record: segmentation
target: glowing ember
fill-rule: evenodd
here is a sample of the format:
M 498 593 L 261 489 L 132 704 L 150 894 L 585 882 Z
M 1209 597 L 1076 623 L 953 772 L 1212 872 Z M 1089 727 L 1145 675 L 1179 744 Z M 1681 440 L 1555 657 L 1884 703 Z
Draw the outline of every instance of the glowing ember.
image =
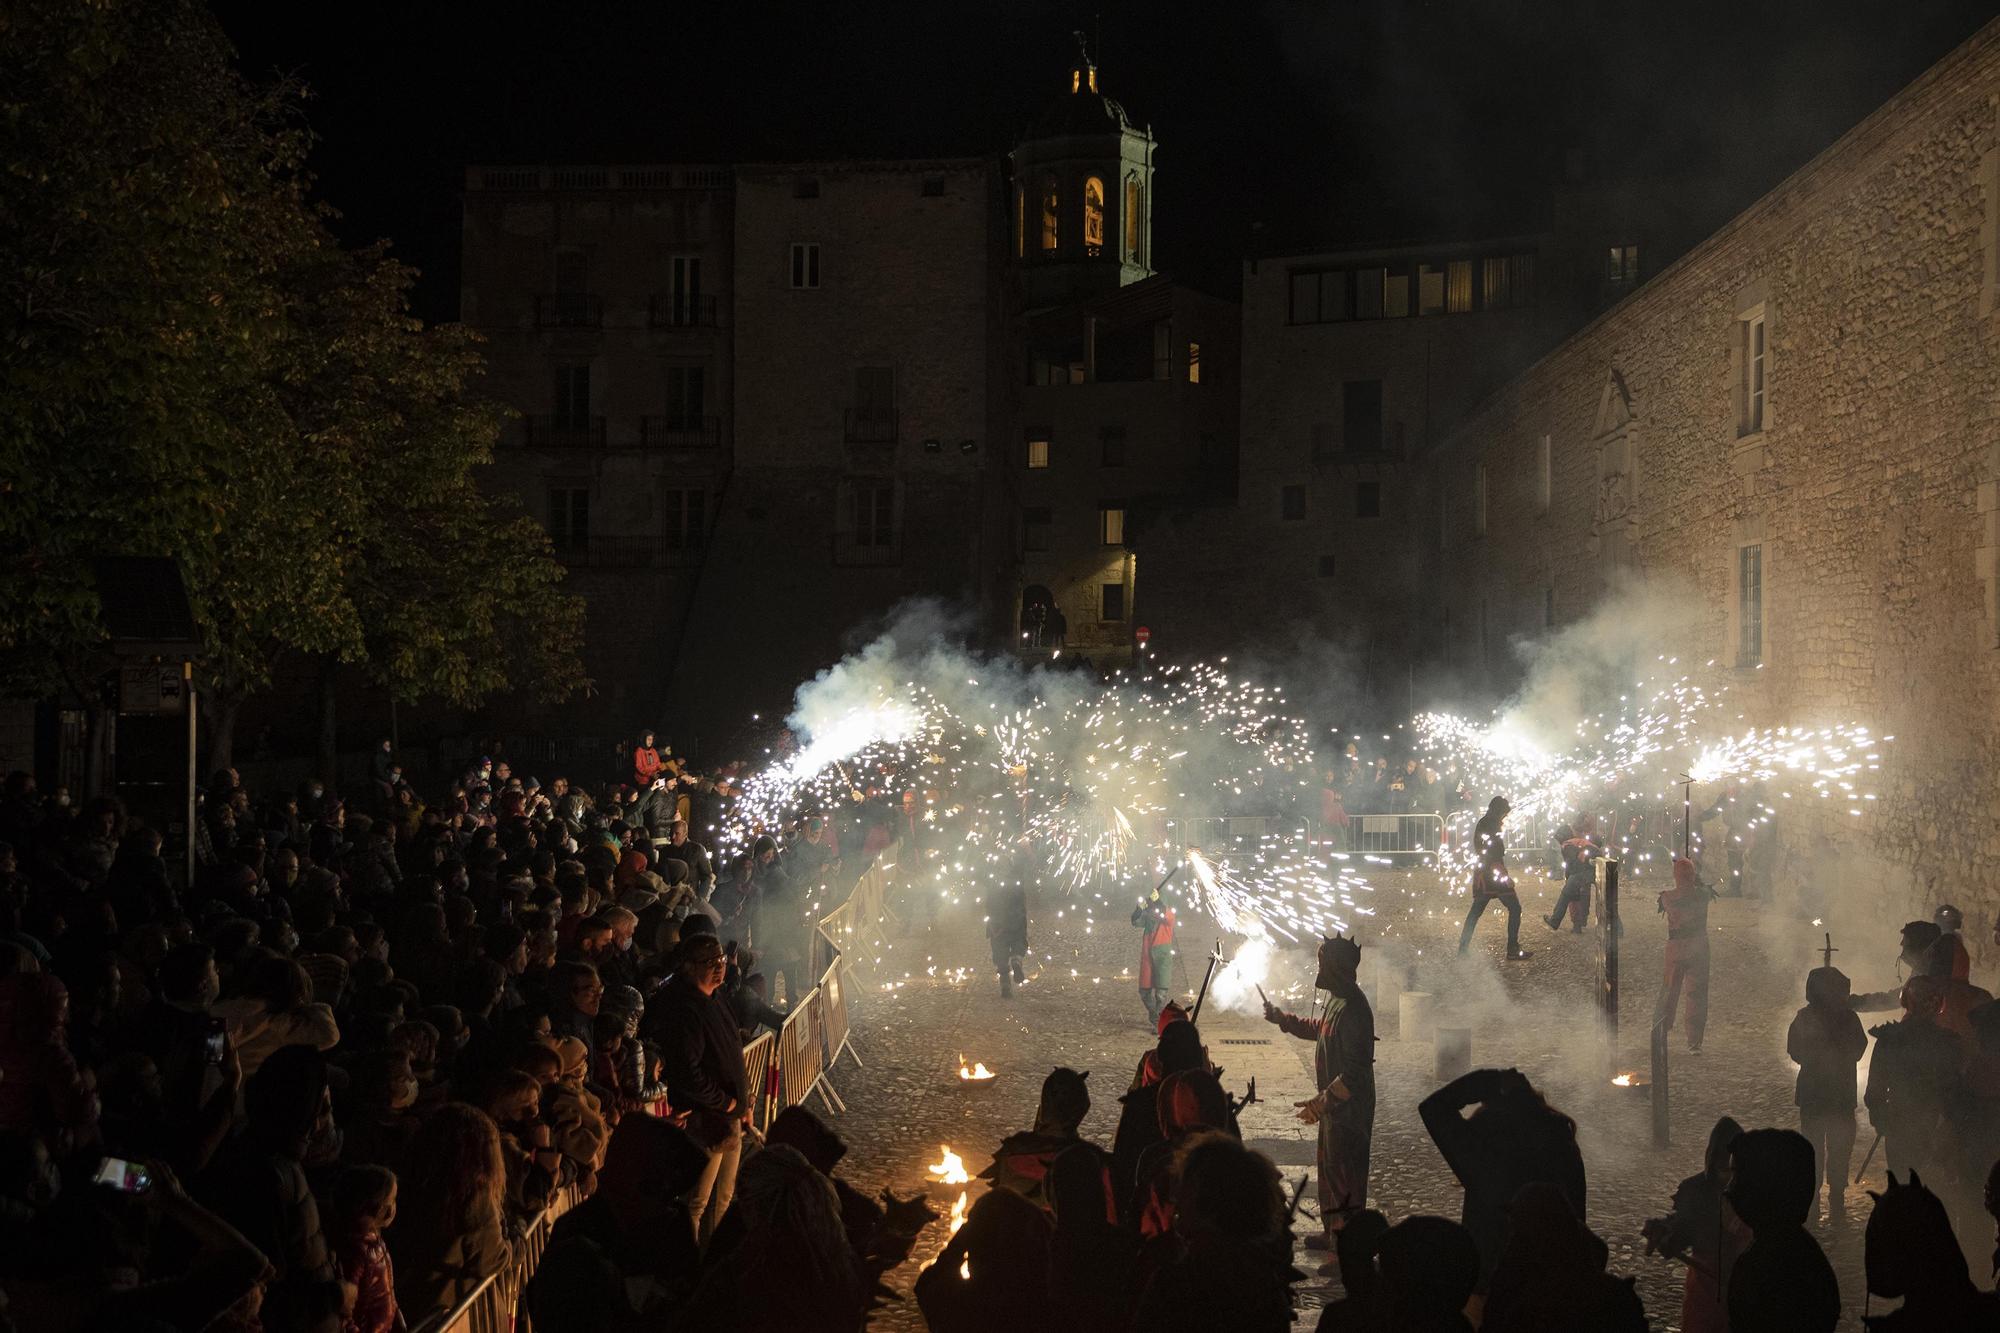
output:
M 967 1172 L 961 1157 L 946 1146 L 941 1146 L 941 1161 L 926 1167 L 927 1172 L 935 1178 L 937 1183 L 946 1184 L 969 1184 L 971 1177 Z
M 975 1062 L 969 1068 L 964 1062 L 961 1054 L 961 1063 L 958 1073 L 959 1079 L 969 1081 L 978 1081 L 991 1079 L 996 1076 L 981 1062 Z
M 968 1207 L 968 1197 L 966 1193 L 961 1192 L 951 1209 L 949 1216 L 949 1235 L 954 1235 L 965 1224 Z

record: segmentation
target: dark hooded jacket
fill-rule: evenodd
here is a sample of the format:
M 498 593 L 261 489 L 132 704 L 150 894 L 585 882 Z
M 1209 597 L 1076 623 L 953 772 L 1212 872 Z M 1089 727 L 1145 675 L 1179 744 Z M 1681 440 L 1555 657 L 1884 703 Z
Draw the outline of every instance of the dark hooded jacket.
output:
M 1817 1241 L 1803 1227 L 1819 1190 L 1813 1145 L 1795 1130 L 1765 1129 L 1742 1134 L 1732 1148 L 1733 1175 L 1725 1196 L 1754 1238 L 1735 1264 L 1728 1286 L 1727 1301 L 1731 1328 L 1739 1333 L 1830 1333 L 1840 1318 L 1840 1297 L 1837 1280 Z
M 1607 1245 L 1578 1220 L 1561 1191 L 1551 1183 L 1536 1181 L 1523 1186 L 1508 1205 L 1508 1235 L 1492 1278 L 1481 1333 L 1645 1333 L 1647 1322 L 1632 1280 L 1606 1273 Z
M 1856 1068 L 1868 1042 L 1859 1019 L 1849 1004 L 1849 979 L 1835 967 L 1813 968 L 1806 980 L 1807 1004 L 1798 1011 L 1787 1034 L 1788 1056 L 1799 1065 L 1794 1102 L 1804 1110 L 1852 1110 L 1856 1103 Z
M 1052 1210 L 1054 1201 L 1048 1189 L 1048 1173 L 1056 1155 L 1084 1143 L 1077 1131 L 1090 1106 L 1086 1082 L 1088 1073 L 1058 1067 L 1044 1082 L 1034 1128 L 1009 1135 L 997 1148 L 992 1162 L 979 1176 L 998 1187 L 1013 1190 L 1045 1210 Z M 1083 1145 L 1101 1154 L 1093 1145 Z

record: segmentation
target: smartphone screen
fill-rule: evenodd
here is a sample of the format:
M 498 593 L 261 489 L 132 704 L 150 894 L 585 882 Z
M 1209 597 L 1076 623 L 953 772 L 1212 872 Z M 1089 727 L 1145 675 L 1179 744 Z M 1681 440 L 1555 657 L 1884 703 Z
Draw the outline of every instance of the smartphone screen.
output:
M 206 1057 L 209 1063 L 220 1065 L 224 1057 L 226 1027 L 222 1020 L 214 1020 L 206 1037 Z
M 146 1193 L 152 1182 L 150 1173 L 144 1165 L 113 1157 L 105 1157 L 101 1161 L 94 1177 L 94 1182 L 128 1194 Z

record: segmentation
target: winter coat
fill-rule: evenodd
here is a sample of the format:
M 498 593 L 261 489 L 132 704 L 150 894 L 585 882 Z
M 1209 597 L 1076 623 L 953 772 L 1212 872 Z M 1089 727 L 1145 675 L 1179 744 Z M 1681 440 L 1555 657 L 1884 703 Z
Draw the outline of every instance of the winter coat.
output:
M 1856 1068 L 1868 1042 L 1858 1017 L 1846 1002 L 1846 978 L 1831 968 L 1819 968 L 1809 974 L 1807 984 L 1808 1004 L 1797 1012 L 1788 1032 L 1787 1053 L 1799 1067 L 1794 1100 L 1800 1108 L 1819 1110 L 1851 1110 L 1855 1107 Z
M 749 1105 L 748 1077 L 735 1018 L 719 994 L 706 996 L 687 976 L 678 974 L 667 983 L 646 1015 L 647 1035 L 659 1048 L 672 1106 L 689 1112 L 686 1129 L 700 1145 L 712 1149 L 730 1138 Z

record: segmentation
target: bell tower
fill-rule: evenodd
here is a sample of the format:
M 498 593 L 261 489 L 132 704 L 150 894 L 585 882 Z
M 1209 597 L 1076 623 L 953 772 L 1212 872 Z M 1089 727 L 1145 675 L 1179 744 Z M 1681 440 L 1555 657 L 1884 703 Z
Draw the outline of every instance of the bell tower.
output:
M 1076 56 L 1062 90 L 1010 155 L 1012 255 L 1026 308 L 1045 308 L 1105 292 L 1150 276 L 1155 142 L 1149 129 L 1133 125 L 1121 104 L 1100 92 L 1098 71 L 1079 32 Z

